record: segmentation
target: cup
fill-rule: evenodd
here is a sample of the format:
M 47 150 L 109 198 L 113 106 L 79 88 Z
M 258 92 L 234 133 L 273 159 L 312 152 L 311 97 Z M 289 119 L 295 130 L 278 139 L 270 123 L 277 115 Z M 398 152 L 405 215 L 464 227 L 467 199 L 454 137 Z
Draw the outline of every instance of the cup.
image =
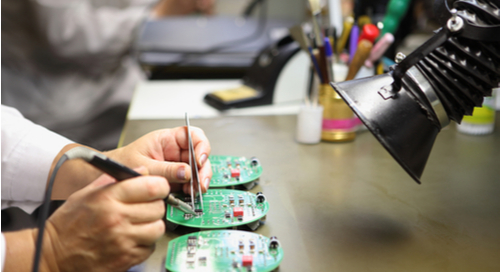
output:
M 306 105 L 302 105 L 297 116 L 296 141 L 303 144 L 316 144 L 320 142 L 321 138 L 322 129 L 323 107 L 320 105 L 312 106 Z

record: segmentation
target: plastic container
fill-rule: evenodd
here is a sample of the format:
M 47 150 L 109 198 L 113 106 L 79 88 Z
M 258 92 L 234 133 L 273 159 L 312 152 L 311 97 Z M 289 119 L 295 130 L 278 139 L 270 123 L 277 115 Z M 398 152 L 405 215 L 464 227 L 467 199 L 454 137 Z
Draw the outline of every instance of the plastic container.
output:
M 306 105 L 302 105 L 300 109 L 297 117 L 296 140 L 297 142 L 305 144 L 315 144 L 319 143 L 321 139 L 322 125 L 323 108 L 321 105 L 313 106 Z
M 491 97 L 485 97 L 483 102 L 483 106 L 474 108 L 473 115 L 471 116 L 464 116 L 464 117 L 460 125 L 457 124 L 457 130 L 462 133 L 466 134 L 475 135 L 483 135 L 490 134 L 494 131 L 495 121 L 496 99 L 498 88 L 497 89 L 493 89 Z

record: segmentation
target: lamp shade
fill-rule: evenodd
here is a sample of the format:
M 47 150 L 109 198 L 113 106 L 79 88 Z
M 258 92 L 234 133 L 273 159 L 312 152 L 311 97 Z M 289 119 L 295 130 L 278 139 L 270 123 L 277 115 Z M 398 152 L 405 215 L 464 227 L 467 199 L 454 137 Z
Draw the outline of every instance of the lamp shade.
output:
M 395 98 L 385 99 L 378 91 L 383 87 L 389 85 L 394 81 L 390 73 L 381 75 L 338 83 L 331 83 L 331 85 L 384 147 L 418 184 L 440 128 L 422 107 L 423 103 L 418 102 L 417 97 L 404 85 Z

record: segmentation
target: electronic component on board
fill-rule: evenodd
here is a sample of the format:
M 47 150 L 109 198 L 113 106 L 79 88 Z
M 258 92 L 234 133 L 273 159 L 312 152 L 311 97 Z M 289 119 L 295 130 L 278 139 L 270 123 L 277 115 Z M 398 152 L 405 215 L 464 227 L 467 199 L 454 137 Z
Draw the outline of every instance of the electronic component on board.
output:
M 264 194 L 261 192 L 259 192 L 255 195 L 257 196 L 256 201 L 258 203 L 262 203 L 266 200 Z
M 241 207 L 234 207 L 233 210 L 233 215 L 234 217 L 238 217 L 241 216 L 241 218 L 244 214 L 244 209 Z
M 247 190 L 249 190 L 255 186 L 262 173 L 262 167 L 258 163 L 253 166 L 251 160 L 244 157 L 213 155 L 208 156 L 212 166 L 212 178 L 210 182 L 210 188 L 228 188 L 235 189 L 234 186 L 240 186 Z
M 280 245 L 278 240 L 276 236 L 272 236 L 270 239 L 269 246 L 270 249 L 275 249 L 279 248 Z
M 196 247 L 197 237 L 195 236 L 189 236 L 188 239 L 188 246 L 194 247 L 195 245 Z
M 251 255 L 243 255 L 242 258 L 242 266 L 245 267 L 251 267 L 253 264 L 253 256 Z
M 240 169 L 236 169 L 238 168 L 234 169 L 231 169 L 231 177 L 235 178 L 240 177 Z
M 251 160 L 251 165 L 255 167 L 255 166 L 259 165 L 259 161 L 256 157 L 252 157 Z
M 203 211 L 197 203 L 195 211 L 197 215 L 186 214 L 170 206 L 167 206 L 166 218 L 168 223 L 166 227 L 170 230 L 175 229 L 179 225 L 187 227 L 206 229 L 213 229 L 232 228 L 240 226 L 246 226 L 255 231 L 264 221 L 269 209 L 269 204 L 266 200 L 262 203 L 258 203 L 257 195 L 249 192 L 236 190 L 224 189 L 210 189 L 204 194 L 202 194 L 204 206 Z

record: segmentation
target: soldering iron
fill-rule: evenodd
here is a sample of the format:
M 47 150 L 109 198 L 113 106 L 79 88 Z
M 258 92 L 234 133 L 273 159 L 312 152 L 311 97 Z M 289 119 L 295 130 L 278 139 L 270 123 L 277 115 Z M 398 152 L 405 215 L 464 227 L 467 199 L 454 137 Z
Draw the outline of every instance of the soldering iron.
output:
M 72 149 L 65 153 L 68 159 L 72 159 L 79 158 L 84 160 L 107 174 L 113 177 L 118 181 L 120 181 L 131 178 L 141 176 L 139 173 L 109 158 L 102 154 L 87 148 L 80 146 Z M 165 200 L 165 202 L 178 209 L 185 213 L 196 215 L 191 206 L 169 194 Z

